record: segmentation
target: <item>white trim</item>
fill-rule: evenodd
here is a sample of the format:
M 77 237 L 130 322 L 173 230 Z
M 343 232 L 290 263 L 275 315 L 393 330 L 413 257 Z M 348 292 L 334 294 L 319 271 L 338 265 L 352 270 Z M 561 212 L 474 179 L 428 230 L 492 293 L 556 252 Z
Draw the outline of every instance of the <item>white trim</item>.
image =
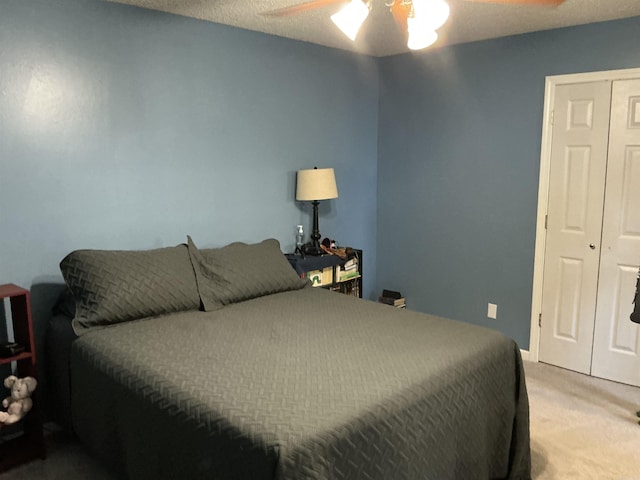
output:
M 555 99 L 555 88 L 561 85 L 601 81 L 640 78 L 640 68 L 639 68 L 550 76 L 546 77 L 545 88 L 542 136 L 541 143 L 540 170 L 538 194 L 538 202 L 536 228 L 531 319 L 529 349 L 527 353 L 527 359 L 534 362 L 538 362 L 540 333 L 538 321 L 542 306 L 542 296 L 545 244 L 546 239 L 545 218 L 548 206 L 549 176 L 551 158 L 552 130 L 551 116 Z
M 531 358 L 530 352 L 526 350 L 522 350 L 522 348 L 520 351 L 522 360 L 527 361 L 533 361 Z M 535 361 L 537 364 L 537 359 Z

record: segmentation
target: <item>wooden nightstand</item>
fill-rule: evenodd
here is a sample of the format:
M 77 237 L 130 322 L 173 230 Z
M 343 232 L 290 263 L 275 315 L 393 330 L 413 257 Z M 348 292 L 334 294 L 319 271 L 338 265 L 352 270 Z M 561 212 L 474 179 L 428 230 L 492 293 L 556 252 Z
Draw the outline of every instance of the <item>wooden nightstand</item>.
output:
M 309 256 L 311 255 L 303 256 L 295 254 L 287 254 L 286 256 L 292 266 L 302 278 L 309 278 L 312 282 L 313 286 L 322 287 L 345 294 L 362 298 L 362 250 L 354 249 L 355 255 L 353 258 L 344 260 L 335 255 Z
M 20 422 L 7 426 L 0 426 L 0 473 L 18 465 L 36 458 L 45 458 L 45 452 L 42 428 L 42 421 L 39 404 L 37 400 L 38 393 L 37 389 L 32 395 L 33 407 Z M 34 336 L 29 291 L 13 284 L 0 285 L 0 299 L 10 298 L 11 317 L 14 335 L 14 341 L 24 347 L 24 351 L 10 357 L 0 359 L 0 365 L 15 364 L 15 373 L 18 377 L 31 376 L 37 379 L 37 369 Z M 9 391 L 3 387 L 3 377 L 0 381 L 0 401 L 8 395 Z

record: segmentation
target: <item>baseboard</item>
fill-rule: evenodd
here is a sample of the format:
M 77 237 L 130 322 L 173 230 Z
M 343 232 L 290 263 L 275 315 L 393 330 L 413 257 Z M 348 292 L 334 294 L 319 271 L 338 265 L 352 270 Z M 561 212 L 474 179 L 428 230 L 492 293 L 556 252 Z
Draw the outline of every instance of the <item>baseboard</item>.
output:
M 520 351 L 522 359 L 525 361 L 531 361 L 531 356 L 529 351 L 521 349 Z

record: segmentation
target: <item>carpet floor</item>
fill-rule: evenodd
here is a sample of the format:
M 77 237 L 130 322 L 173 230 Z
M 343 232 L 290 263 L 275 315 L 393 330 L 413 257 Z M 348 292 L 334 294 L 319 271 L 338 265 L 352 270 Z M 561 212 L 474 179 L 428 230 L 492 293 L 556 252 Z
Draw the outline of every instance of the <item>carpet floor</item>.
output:
M 568 480 L 640 480 L 640 427 L 636 413 L 640 408 L 640 388 L 595 378 L 541 363 L 525 362 L 526 381 L 530 403 L 530 422 L 532 461 L 532 477 L 537 480 L 557 479 Z
M 525 362 L 525 368 L 530 405 L 532 465 L 532 478 L 536 480 L 640 480 L 640 426 L 635 413 L 640 407 L 640 388 L 634 387 L 583 375 L 541 363 Z M 115 476 L 89 456 L 75 438 L 58 429 L 54 424 L 46 424 L 47 459 L 34 461 L 14 469 L 0 476 L 4 480 L 71 480 L 80 479 L 103 480 L 116 480 Z

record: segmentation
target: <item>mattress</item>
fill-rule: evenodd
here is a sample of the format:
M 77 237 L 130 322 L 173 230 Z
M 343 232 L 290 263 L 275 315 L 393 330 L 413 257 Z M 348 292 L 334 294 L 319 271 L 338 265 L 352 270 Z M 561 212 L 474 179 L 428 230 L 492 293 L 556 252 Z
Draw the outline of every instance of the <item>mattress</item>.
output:
M 318 289 L 307 288 L 266 296 L 230 305 L 212 312 L 191 311 L 133 321 L 88 332 L 73 342 L 71 354 L 71 403 L 74 429 L 85 445 L 123 477 L 135 479 L 185 478 L 196 479 L 339 479 L 415 479 L 530 478 L 528 402 L 519 350 L 514 341 L 494 331 L 464 323 L 403 310 Z

